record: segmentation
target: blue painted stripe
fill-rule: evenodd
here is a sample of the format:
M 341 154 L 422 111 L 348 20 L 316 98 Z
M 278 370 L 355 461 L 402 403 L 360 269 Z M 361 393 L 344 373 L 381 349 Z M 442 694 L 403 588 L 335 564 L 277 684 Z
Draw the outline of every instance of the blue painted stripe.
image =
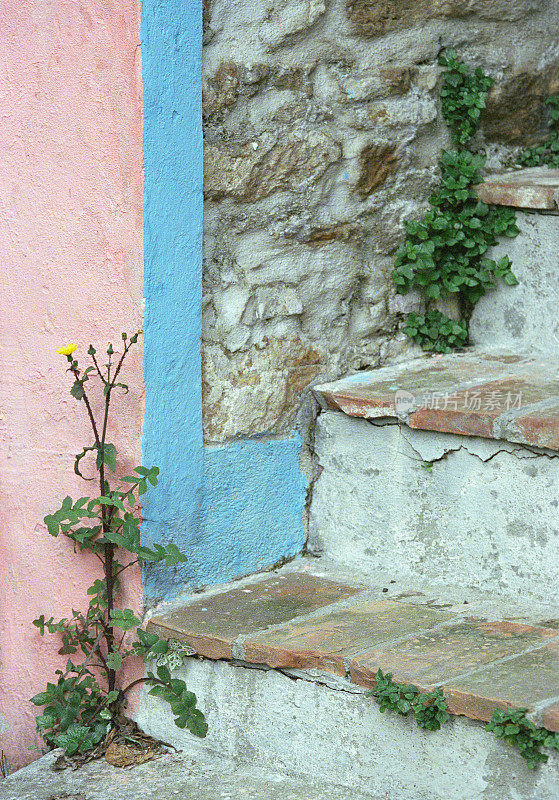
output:
M 143 0 L 141 30 L 144 112 L 144 295 L 147 299 L 144 326 L 144 374 L 146 401 L 143 435 L 143 458 L 145 465 L 159 465 L 162 477 L 156 490 L 149 492 L 144 503 L 143 537 L 146 544 L 156 541 L 174 541 L 179 547 L 190 530 L 199 530 L 203 480 L 203 451 L 200 348 L 202 305 L 202 223 L 203 207 L 202 176 L 203 172 L 201 106 L 202 13 L 201 0 Z M 144 573 L 145 591 L 148 596 L 166 596 L 178 578 L 171 569 L 148 567 Z
M 302 516 L 307 485 L 297 466 L 301 443 L 298 434 L 284 440 L 248 440 L 203 450 L 200 346 L 202 307 L 202 220 L 203 216 L 201 100 L 202 13 L 200 0 L 143 0 L 141 32 L 144 93 L 144 234 L 145 266 L 144 372 L 146 403 L 143 433 L 143 463 L 160 467 L 160 484 L 144 496 L 142 533 L 145 544 L 174 542 L 190 559 L 172 569 L 158 564 L 144 569 L 144 588 L 147 598 L 169 597 L 189 587 L 230 580 L 300 553 L 304 543 Z

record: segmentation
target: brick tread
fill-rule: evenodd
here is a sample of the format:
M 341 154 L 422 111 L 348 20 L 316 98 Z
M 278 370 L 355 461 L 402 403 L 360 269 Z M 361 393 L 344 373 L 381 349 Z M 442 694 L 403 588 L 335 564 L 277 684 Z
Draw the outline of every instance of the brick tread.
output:
M 349 416 L 367 418 L 396 417 L 415 429 L 494 439 L 555 450 L 559 450 L 559 365 L 548 359 L 535 359 L 525 355 L 471 349 L 462 353 L 418 358 L 412 361 L 357 374 L 334 382 L 313 387 L 314 394 L 325 407 L 343 412 Z
M 552 730 L 559 730 L 559 618 L 527 619 L 510 608 L 511 613 L 480 615 L 479 606 L 473 616 L 467 605 L 446 607 L 411 601 L 409 591 L 390 597 L 358 581 L 313 574 L 299 567 L 298 571 L 282 570 L 212 591 L 168 612 L 156 613 L 147 627 L 164 638 L 175 638 L 192 646 L 200 657 L 243 661 L 276 669 L 316 670 L 346 679 L 365 689 L 374 688 L 377 669 L 393 673 L 395 681 L 414 684 L 425 690 L 442 685 L 452 713 L 487 722 L 497 707 L 527 707 Z

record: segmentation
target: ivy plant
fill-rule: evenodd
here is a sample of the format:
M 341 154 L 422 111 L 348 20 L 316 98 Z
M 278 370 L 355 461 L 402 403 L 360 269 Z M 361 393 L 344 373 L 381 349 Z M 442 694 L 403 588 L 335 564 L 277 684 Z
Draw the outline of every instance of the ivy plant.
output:
M 450 130 L 453 143 L 456 147 L 468 145 L 478 128 L 483 109 L 486 107 L 486 97 L 494 82 L 492 78 L 484 73 L 479 67 L 472 71 L 468 65 L 458 59 L 456 51 L 449 49 L 439 57 L 439 64 L 446 68 L 443 84 L 440 94 L 441 100 L 441 112 L 446 123 Z
M 429 692 L 422 692 L 416 685 L 393 682 L 392 673 L 384 674 L 379 668 L 375 677 L 376 681 L 374 690 L 365 694 L 375 698 L 381 712 L 388 711 L 397 713 L 403 716 L 413 713 L 418 726 L 424 729 L 436 731 L 450 719 L 447 702 L 440 686 Z M 539 764 L 547 762 L 549 756 L 541 751 L 543 747 L 559 751 L 559 733 L 536 727 L 532 721 L 526 716 L 528 709 L 524 708 L 515 709 L 496 709 L 486 729 L 499 738 L 516 747 L 531 769 L 535 769 Z
M 542 752 L 542 746 L 559 751 L 559 734 L 543 728 L 537 728 L 532 721 L 527 718 L 526 714 L 528 709 L 523 708 L 515 709 L 496 709 L 486 729 L 494 733 L 496 737 L 501 739 L 514 746 L 519 750 L 521 755 L 527 762 L 529 768 L 534 769 L 541 763 L 547 763 L 548 755 Z
M 520 155 L 518 161 L 519 164 L 526 167 L 534 167 L 546 165 L 550 167 L 559 167 L 559 93 L 558 93 L 547 98 L 545 102 L 549 109 L 549 134 L 543 142 L 537 145 L 525 149 Z
M 441 689 L 437 688 L 430 692 L 422 692 L 417 686 L 393 682 L 391 673 L 385 674 L 379 669 L 376 674 L 375 690 L 366 694 L 375 698 L 381 712 L 387 711 L 396 712 L 406 717 L 411 711 L 415 717 L 418 726 L 424 729 L 434 731 L 440 729 L 442 724 L 446 723 L 449 718 L 448 707 Z
M 162 665 L 145 677 L 123 686 L 120 677 L 127 659 L 134 657 L 156 659 L 169 652 L 169 643 L 141 629 L 135 611 L 120 606 L 119 597 L 124 573 L 137 563 L 158 562 L 171 566 L 187 559 L 174 544 L 143 546 L 140 533 L 140 499 L 150 485 L 157 486 L 159 471 L 157 467 L 138 466 L 129 474 L 116 478 L 118 448 L 107 440 L 110 403 L 117 392 L 127 393 L 129 387 L 120 380 L 121 371 L 129 351 L 138 342 L 139 332 L 131 336 L 122 333 L 122 354 L 117 354 L 110 343 L 106 351 L 107 363 L 101 364 L 94 346 L 89 347 L 90 364 L 83 370 L 74 354 L 77 345 L 69 345 L 56 351 L 66 357 L 73 382 L 70 390 L 73 397 L 84 405 L 92 431 L 92 439 L 75 458 L 74 471 L 85 480 L 96 482 L 99 494 L 74 500 L 67 495 L 59 509 L 43 519 L 50 535 L 65 535 L 73 544 L 75 552 L 92 554 L 101 563 L 100 575 L 86 592 L 90 602 L 85 610 L 73 610 L 70 617 L 56 620 L 43 614 L 33 622 L 40 634 L 56 634 L 62 643 L 57 653 L 67 657 L 66 666 L 54 672 L 58 678 L 30 700 L 44 712 L 37 719 L 37 728 L 48 748 L 62 747 L 68 756 L 86 752 L 98 746 L 119 723 L 127 694 L 133 686 L 146 681 L 151 694 L 162 697 L 170 704 L 178 727 L 186 728 L 197 737 L 206 736 L 207 726 L 203 713 L 197 708 L 195 695 L 188 691 L 183 681 L 172 678 L 166 666 Z M 103 399 L 100 417 L 96 418 L 89 388 L 95 385 Z M 136 631 L 129 644 L 127 631 Z M 86 477 L 84 463 L 94 476 Z
M 408 314 L 404 328 L 404 332 L 414 341 L 421 346 L 423 350 L 444 353 L 451 352 L 453 348 L 462 347 L 467 341 L 468 335 L 465 321 L 456 322 L 435 309 L 433 309 L 423 314 Z
M 517 283 L 507 256 L 495 261 L 486 256 L 487 250 L 497 243 L 499 236 L 514 237 L 519 233 L 513 209 L 488 205 L 478 200 L 473 187 L 481 182 L 485 156 L 466 148 L 478 127 L 487 94 L 493 82 L 479 67 L 474 71 L 458 59 L 454 51 L 449 50 L 438 59 L 445 68 L 441 93 L 442 114 L 450 129 L 453 142 L 459 149 L 443 152 L 439 163 L 441 175 L 440 185 L 430 199 L 431 208 L 422 219 L 405 222 L 406 240 L 397 252 L 393 279 L 398 293 L 404 294 L 413 289 L 419 290 L 426 299 L 427 309 L 424 315 L 414 314 L 407 316 L 404 331 L 425 350 L 446 353 L 468 343 L 468 323 L 475 303 L 491 289 L 499 277 L 511 286 Z M 433 308 L 434 302 L 451 296 L 458 297 L 460 319 L 455 321 Z

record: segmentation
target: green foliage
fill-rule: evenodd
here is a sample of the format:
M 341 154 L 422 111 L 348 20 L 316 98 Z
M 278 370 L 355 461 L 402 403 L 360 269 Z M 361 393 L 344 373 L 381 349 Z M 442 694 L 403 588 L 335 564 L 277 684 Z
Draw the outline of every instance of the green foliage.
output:
M 376 675 L 375 689 L 366 695 L 374 697 L 379 706 L 381 712 L 390 711 L 406 716 L 413 712 L 418 726 L 427 730 L 437 731 L 449 720 L 448 705 L 440 687 L 428 693 L 423 693 L 415 685 L 395 683 L 392 679 L 392 674 L 385 674 L 379 669 Z M 535 769 L 539 764 L 547 762 L 549 756 L 541 751 L 543 747 L 559 751 L 559 733 L 536 727 L 526 716 L 527 708 L 516 709 L 496 709 L 486 729 L 517 748 L 531 769 Z
M 461 347 L 466 343 L 468 335 L 465 321 L 456 322 L 434 309 L 424 314 L 411 314 L 407 316 L 404 332 L 414 341 L 421 346 L 423 350 L 444 353 L 451 353 L 453 348 Z
M 4 778 L 8 776 L 10 772 L 10 766 L 8 762 L 7 757 L 2 749 L 0 752 L 0 778 Z
M 534 769 L 541 763 L 547 762 L 549 756 L 541 751 L 543 747 L 559 750 L 559 735 L 544 728 L 537 728 L 526 716 L 527 708 L 519 708 L 517 709 L 496 709 L 486 729 L 494 733 L 499 738 L 518 748 L 522 757 L 526 760 L 529 768 Z
M 117 607 L 122 573 L 137 563 L 160 562 L 172 566 L 187 559 L 174 544 L 146 547 L 141 543 L 139 509 L 141 496 L 158 482 L 159 468 L 138 466 L 128 475 L 115 479 L 112 486 L 106 476 L 106 469 L 114 473 L 117 465 L 117 448 L 105 440 L 113 390 L 118 387 L 126 391 L 128 387 L 117 380 L 126 355 L 139 336 L 123 334 L 124 351 L 115 364 L 112 359 L 115 352 L 110 344 L 107 350 L 108 362 L 102 371 L 92 345 L 88 351 L 94 365 L 82 371 L 72 355 L 74 347 L 65 348 L 69 367 L 74 379 L 70 394 L 85 404 L 93 432 L 93 443 L 86 445 L 75 458 L 74 471 L 86 480 L 97 480 L 99 496 L 73 499 L 67 495 L 57 511 L 45 517 L 45 525 L 52 536 L 64 535 L 72 541 L 75 550 L 92 552 L 102 564 L 103 574 L 87 590 L 89 602 L 86 612 L 72 610 L 72 616 L 59 620 L 43 615 L 33 621 L 42 637 L 46 632 L 60 636 L 59 654 L 69 656 L 65 670 L 57 670 L 58 679 L 32 698 L 31 703 L 44 707 L 42 715 L 37 718 L 37 727 L 48 747 L 63 747 L 69 756 L 88 751 L 100 744 L 113 726 L 117 725 L 127 692 L 137 681 L 124 688 L 119 688 L 117 678 L 129 657 L 159 658 L 169 650 L 168 643 L 139 629 L 140 620 L 131 609 Z M 207 728 L 202 712 L 197 709 L 195 696 L 188 692 L 182 681 L 172 681 L 166 667 L 160 666 L 155 676 L 151 671 L 145 680 L 153 692 L 170 701 L 178 727 L 187 727 L 194 735 L 205 736 Z M 101 422 L 95 419 L 85 385 L 96 376 L 103 389 L 104 407 Z M 96 474 L 87 479 L 81 471 L 83 458 Z M 135 629 L 137 640 L 125 647 L 126 632 Z
M 446 68 L 443 80 L 443 85 L 440 93 L 441 99 L 442 115 L 451 132 L 453 143 L 458 146 L 463 146 L 467 145 L 477 130 L 483 109 L 486 107 L 486 97 L 494 82 L 492 78 L 488 76 L 479 67 L 472 71 L 469 66 L 459 60 L 455 51 L 450 49 L 439 57 L 439 64 Z
M 411 712 L 415 715 L 417 726 L 429 730 L 439 730 L 442 724 L 449 720 L 448 707 L 441 689 L 438 688 L 429 693 L 422 693 L 418 687 L 410 684 L 400 684 L 393 681 L 391 673 L 384 675 L 379 668 L 376 677 L 375 689 L 366 695 L 375 697 L 381 712 L 390 711 L 406 716 Z
M 477 200 L 473 187 L 481 182 L 485 156 L 464 149 L 477 129 L 487 93 L 493 82 L 479 68 L 472 72 L 468 66 L 458 61 L 453 50 L 440 57 L 440 63 L 446 67 L 441 94 L 443 115 L 451 131 L 454 144 L 463 149 L 443 151 L 440 162 L 441 181 L 437 190 L 430 199 L 431 209 L 419 220 L 405 222 L 406 240 L 397 252 L 393 277 L 397 292 L 403 294 L 414 288 L 422 292 L 428 302 L 425 315 L 412 314 L 408 316 L 404 331 L 425 350 L 446 353 L 468 342 L 468 321 L 475 303 L 493 287 L 496 279 L 501 278 L 510 286 L 518 283 L 511 270 L 511 260 L 505 256 L 497 262 L 486 257 L 487 249 L 496 244 L 500 236 L 515 237 L 518 233 L 514 210 L 504 207 L 491 207 Z M 430 307 L 434 301 L 457 295 L 462 318 L 456 322 Z
M 442 724 L 446 723 L 450 717 L 447 703 L 441 688 L 437 688 L 431 692 L 420 694 L 416 699 L 414 705 L 414 711 L 416 718 L 417 725 L 422 728 L 434 731 L 440 729 Z
M 168 669 L 164 665 L 157 668 L 157 679 L 152 672 L 148 672 L 148 677 L 155 684 L 148 694 L 163 698 L 170 704 L 177 727 L 184 729 L 186 727 L 193 735 L 204 738 L 209 728 L 203 715 L 196 707 L 197 700 L 195 694 L 187 690 L 184 681 L 172 678 Z
M 540 144 L 526 149 L 519 156 L 518 163 L 526 167 L 533 167 L 547 165 L 550 167 L 559 167 L 559 93 L 558 93 L 547 98 L 545 102 L 549 107 L 550 114 L 549 119 L 549 124 L 550 132 L 546 139 Z

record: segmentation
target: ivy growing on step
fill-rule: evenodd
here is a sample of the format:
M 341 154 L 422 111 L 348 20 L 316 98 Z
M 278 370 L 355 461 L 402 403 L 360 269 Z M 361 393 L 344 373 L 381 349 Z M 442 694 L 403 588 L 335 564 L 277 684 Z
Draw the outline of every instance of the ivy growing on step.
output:
M 391 673 L 384 674 L 380 668 L 375 675 L 375 689 L 365 694 L 375 699 L 381 712 L 390 711 L 406 717 L 413 712 L 418 726 L 426 730 L 437 731 L 450 719 L 447 701 L 440 686 L 429 692 L 423 692 L 415 685 L 394 682 Z M 539 728 L 526 716 L 528 708 L 496 709 L 490 721 L 486 726 L 486 730 L 517 748 L 530 769 L 535 769 L 539 764 L 548 762 L 548 754 L 542 752 L 542 747 L 559 751 L 559 734 L 544 728 Z
M 547 763 L 548 755 L 542 752 L 542 746 L 559 751 L 559 734 L 543 728 L 538 728 L 527 718 L 526 714 L 528 709 L 524 708 L 516 709 L 496 709 L 486 729 L 518 749 L 521 755 L 527 762 L 529 768 L 534 769 L 541 763 Z
M 441 179 L 440 186 L 430 199 L 431 208 L 421 220 L 405 222 L 406 240 L 397 252 L 393 277 L 398 293 L 404 294 L 413 289 L 419 290 L 426 298 L 427 308 L 425 314 L 409 314 L 403 331 L 426 351 L 447 353 L 468 343 L 468 325 L 475 303 L 495 285 L 496 279 L 501 278 L 509 285 L 517 284 L 508 256 L 496 261 L 486 257 L 487 250 L 498 241 L 499 236 L 515 237 L 519 233 L 513 209 L 487 205 L 476 198 L 473 187 L 481 182 L 485 156 L 471 151 L 468 146 L 479 125 L 487 94 L 494 81 L 479 68 L 474 70 L 459 60 L 452 49 L 439 57 L 439 63 L 445 68 L 441 92 L 442 115 L 450 130 L 455 150 L 443 151 L 440 161 Z M 458 298 L 460 320 L 452 320 L 433 306 L 436 302 L 453 296 Z
M 559 93 L 558 93 L 547 98 L 545 102 L 549 109 L 549 126 L 550 132 L 546 139 L 540 144 L 525 149 L 519 156 L 518 163 L 525 167 L 534 167 L 546 165 L 550 167 L 559 167 Z
M 366 695 L 374 697 L 379 706 L 381 713 L 387 710 L 407 716 L 411 711 L 414 715 L 418 726 L 427 730 L 438 731 L 449 718 L 448 707 L 441 689 L 437 688 L 430 692 L 423 692 L 416 686 L 409 684 L 402 684 L 394 682 L 390 673 L 386 675 L 379 669 L 376 675 L 375 689 Z

